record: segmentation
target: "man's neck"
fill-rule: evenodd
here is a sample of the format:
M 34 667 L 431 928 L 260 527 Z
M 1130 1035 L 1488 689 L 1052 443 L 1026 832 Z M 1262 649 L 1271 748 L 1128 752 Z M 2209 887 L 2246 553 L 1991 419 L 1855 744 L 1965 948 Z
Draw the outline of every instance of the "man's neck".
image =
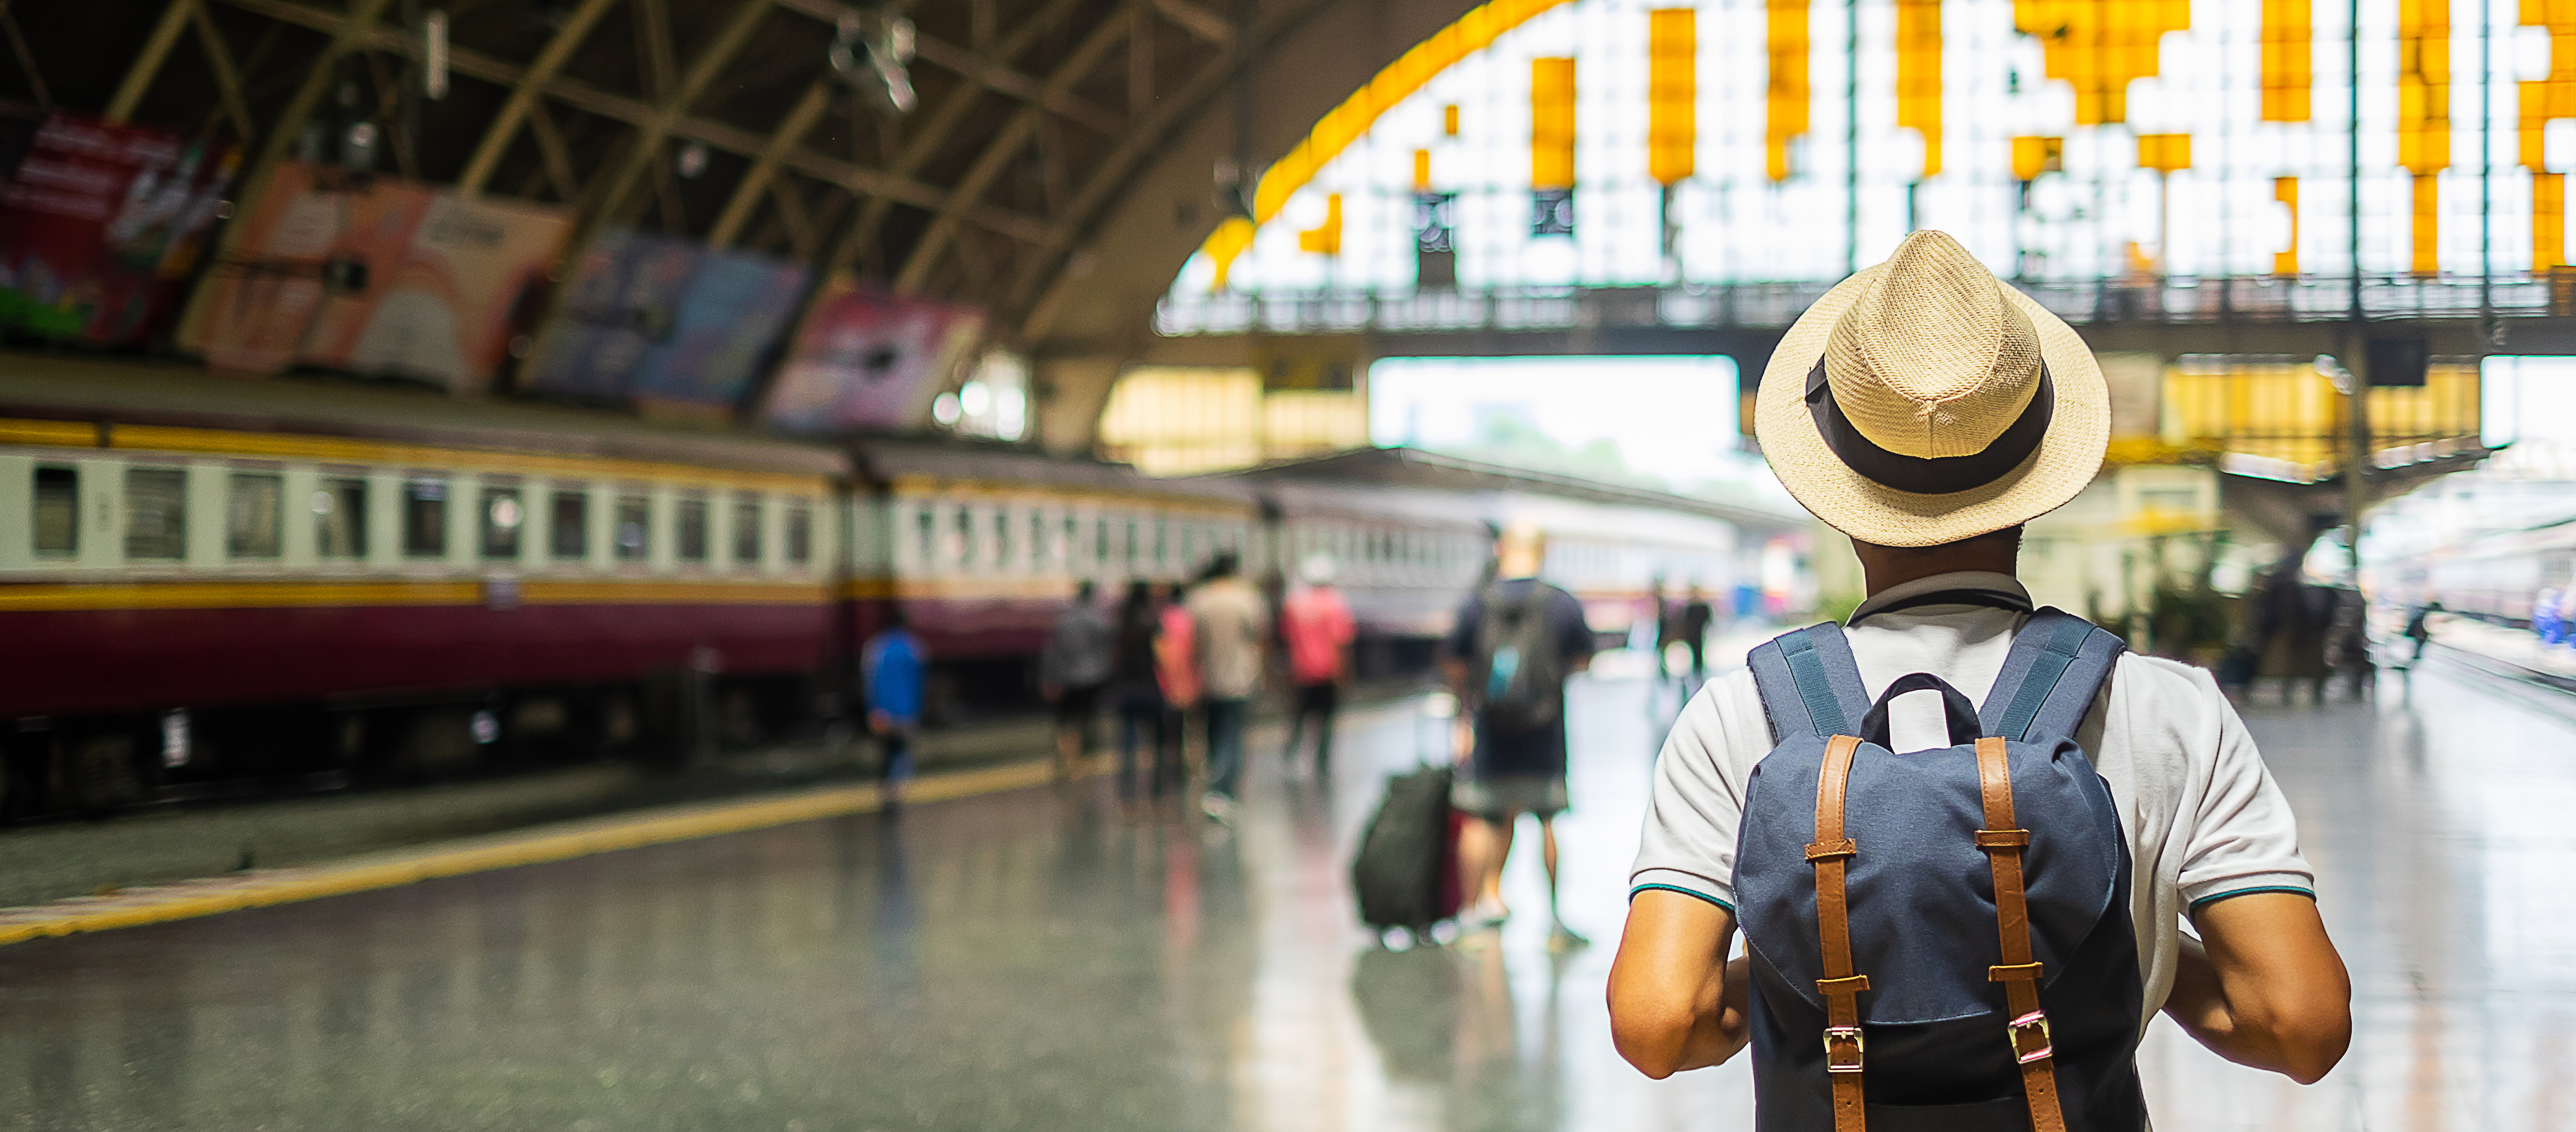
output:
M 1900 585 L 1941 574 L 1969 571 L 1993 572 L 2009 576 L 2016 574 L 2017 554 L 2012 548 L 1990 551 L 1984 548 L 1953 553 L 1891 553 L 1884 549 L 1855 545 L 1864 569 L 1867 594 L 1873 596 Z

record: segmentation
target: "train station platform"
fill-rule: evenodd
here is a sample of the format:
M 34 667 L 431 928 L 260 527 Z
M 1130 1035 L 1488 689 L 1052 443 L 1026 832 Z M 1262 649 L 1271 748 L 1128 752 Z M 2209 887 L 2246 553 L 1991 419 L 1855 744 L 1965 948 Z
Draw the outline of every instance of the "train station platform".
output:
M 1751 1108 L 1743 1063 L 1654 1083 L 1611 1051 L 1601 994 L 1624 910 L 1624 881 L 1669 699 L 1613 664 L 1576 685 L 1574 810 L 1561 823 L 1568 921 L 1594 944 L 1551 951 L 1537 862 L 1515 859 L 1506 890 L 1520 916 L 1451 946 L 1387 951 L 1353 920 L 1347 857 L 1384 781 L 1437 744 L 1437 724 L 1407 700 L 1349 713 L 1329 776 L 1282 766 L 1278 727 L 1255 727 L 1245 801 L 1231 830 L 1179 808 L 1123 815 L 1107 780 L 991 782 L 888 814 L 864 805 L 751 828 L 299 902 L 0 948 L 0 1112 L 30 1128 L 1110 1129 L 1666 1129 L 1739 1127 Z M 2576 713 L 2454 663 L 2383 675 L 2374 701 L 2247 705 L 2246 718 L 2298 812 L 2325 913 L 2355 977 L 2353 1052 L 2321 1084 L 2308 1088 L 2220 1063 L 2159 1020 L 2140 1057 L 2158 1127 L 2171 1130 L 2428 1128 L 2561 1129 L 2576 1121 L 2576 892 L 2563 881 L 2576 867 Z
M 2429 652 L 2498 676 L 2576 693 L 2576 650 L 2544 643 L 2537 634 L 2528 629 L 2505 626 L 2455 614 L 2435 614 L 2428 620 Z M 2400 646 L 2397 656 L 2406 656 L 2412 645 Z

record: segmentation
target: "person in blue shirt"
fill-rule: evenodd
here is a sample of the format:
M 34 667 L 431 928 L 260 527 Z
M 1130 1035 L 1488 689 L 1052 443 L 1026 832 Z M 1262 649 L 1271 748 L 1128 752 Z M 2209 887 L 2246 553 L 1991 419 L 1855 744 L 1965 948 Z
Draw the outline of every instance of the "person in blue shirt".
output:
M 861 653 L 861 684 L 867 705 L 869 730 L 879 738 L 881 753 L 879 768 L 885 799 L 895 801 L 911 774 L 910 738 L 920 725 L 926 673 L 926 652 L 919 638 L 910 631 L 901 605 L 888 605 L 885 626 L 864 643 Z

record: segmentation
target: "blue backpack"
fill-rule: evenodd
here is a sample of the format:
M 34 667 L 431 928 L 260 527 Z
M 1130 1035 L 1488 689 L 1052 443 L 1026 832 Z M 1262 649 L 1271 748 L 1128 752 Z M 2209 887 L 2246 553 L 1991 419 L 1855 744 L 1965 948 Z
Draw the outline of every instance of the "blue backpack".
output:
M 1750 776 L 1737 850 L 1735 888 L 1752 971 L 1751 1033 L 1760 1132 L 2006 1132 L 2143 1132 L 2147 1116 L 2135 1065 L 2142 987 L 2130 914 L 2131 856 L 2107 787 L 2073 736 L 2123 647 L 2117 637 L 2061 610 L 2039 609 L 2021 629 L 1983 709 L 1934 674 L 1905 675 L 1870 702 L 1841 625 L 1826 622 L 1757 646 L 1748 659 L 1777 743 Z M 1951 747 L 1899 754 L 1888 747 L 1888 703 L 1918 689 L 1942 694 Z

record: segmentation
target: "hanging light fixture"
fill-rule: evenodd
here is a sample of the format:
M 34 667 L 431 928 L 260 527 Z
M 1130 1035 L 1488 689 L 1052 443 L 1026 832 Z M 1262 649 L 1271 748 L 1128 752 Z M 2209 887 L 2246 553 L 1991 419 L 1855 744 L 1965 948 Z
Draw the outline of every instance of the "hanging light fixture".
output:
M 899 114 L 910 112 L 918 102 L 907 68 L 915 52 L 914 24 L 907 18 L 885 11 L 866 18 L 855 12 L 844 12 L 837 23 L 835 40 L 827 50 L 827 64 L 847 83 L 884 108 Z

